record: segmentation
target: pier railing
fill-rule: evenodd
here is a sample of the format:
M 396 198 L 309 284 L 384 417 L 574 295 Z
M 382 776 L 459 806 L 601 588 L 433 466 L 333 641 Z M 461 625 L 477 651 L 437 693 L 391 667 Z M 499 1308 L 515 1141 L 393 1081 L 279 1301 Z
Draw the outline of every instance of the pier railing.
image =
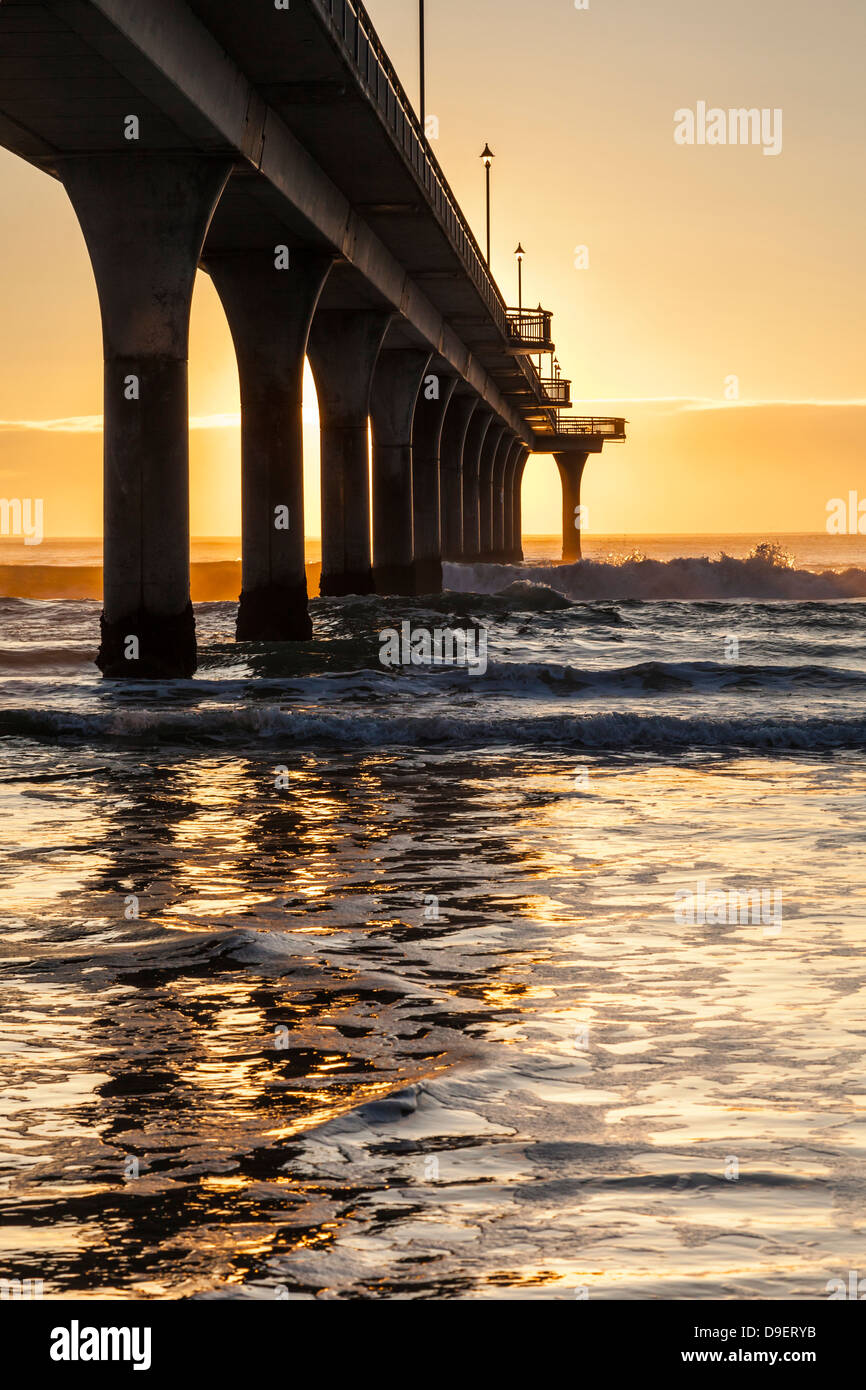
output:
M 561 416 L 557 417 L 556 432 L 563 435 L 586 435 L 603 436 L 614 442 L 625 440 L 626 436 L 625 430 L 627 421 L 622 418 Z
M 556 378 L 542 378 L 540 383 L 549 403 L 560 408 L 568 408 L 572 405 L 571 396 L 571 381 L 565 378 L 560 377 Z
M 511 343 L 515 350 L 534 353 L 552 352 L 556 349 L 551 336 L 552 312 L 540 308 L 536 310 L 507 309 Z
M 415 173 L 450 240 L 503 335 L 509 337 L 506 304 L 494 280 L 479 246 L 438 162 L 433 154 L 425 133 L 364 7 L 359 0 L 311 0 L 327 21 L 365 89 L 375 103 L 403 154 Z

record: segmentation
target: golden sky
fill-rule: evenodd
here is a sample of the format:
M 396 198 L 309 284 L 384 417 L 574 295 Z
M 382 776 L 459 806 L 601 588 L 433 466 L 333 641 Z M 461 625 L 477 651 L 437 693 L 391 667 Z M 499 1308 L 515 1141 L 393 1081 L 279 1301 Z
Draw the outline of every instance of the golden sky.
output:
M 593 0 L 581 11 L 569 0 L 428 0 L 428 111 L 440 120 L 434 149 L 480 239 L 483 229 L 483 171 L 478 155 L 486 140 L 493 149 L 493 269 L 508 299 L 516 300 L 515 246 L 526 247 L 524 300 L 554 308 L 557 350 L 580 413 L 625 414 L 631 422 L 629 443 L 610 447 L 587 467 L 584 495 L 592 533 L 821 531 L 829 499 L 866 486 L 866 348 L 866 194 L 862 172 L 866 119 L 862 74 L 866 19 L 862 0 L 657 0 Z M 0 496 L 44 497 L 47 535 L 95 535 L 101 530 L 101 362 L 97 298 L 81 235 L 61 186 L 12 156 L 0 153 Z M 200 275 L 193 307 L 191 344 L 192 528 L 195 535 L 236 535 L 239 528 L 238 380 L 225 318 L 207 278 Z M 753 146 L 680 146 L 674 142 L 674 113 L 704 100 L 710 107 L 782 110 L 783 149 L 776 158 Z M 411 96 L 417 88 L 417 7 L 412 0 L 368 0 L 368 8 Z M 556 531 L 561 508 L 553 462 L 539 458 L 529 468 L 523 506 L 526 531 Z M 313 393 L 307 410 L 307 532 L 319 532 L 318 464 Z M 589 268 L 575 269 L 575 247 L 588 248 Z

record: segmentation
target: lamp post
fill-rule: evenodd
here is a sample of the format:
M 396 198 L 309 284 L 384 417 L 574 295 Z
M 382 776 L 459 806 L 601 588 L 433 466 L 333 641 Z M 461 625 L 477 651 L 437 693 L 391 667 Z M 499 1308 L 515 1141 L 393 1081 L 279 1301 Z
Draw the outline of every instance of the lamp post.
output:
M 518 266 L 518 307 L 520 318 L 522 318 L 522 265 L 526 253 L 519 242 L 515 254 Z
M 480 156 L 485 165 L 486 175 L 486 261 L 489 270 L 491 258 L 491 170 L 492 162 L 495 156 L 486 142 L 484 150 Z
M 425 59 L 425 0 L 419 0 L 419 44 L 420 66 L 420 121 L 422 129 L 426 133 L 426 90 Z

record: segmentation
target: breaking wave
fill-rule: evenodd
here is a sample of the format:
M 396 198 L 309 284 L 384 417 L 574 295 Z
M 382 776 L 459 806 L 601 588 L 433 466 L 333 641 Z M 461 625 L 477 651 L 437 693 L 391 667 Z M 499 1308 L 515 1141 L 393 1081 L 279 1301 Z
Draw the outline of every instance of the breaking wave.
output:
M 723 553 L 717 558 L 678 558 L 661 562 L 634 555 L 618 562 L 581 561 L 571 564 L 526 566 L 479 564 L 471 565 L 445 564 L 443 581 L 449 590 L 489 594 L 513 593 L 515 587 L 535 585 L 549 593 L 551 589 L 572 600 L 719 600 L 742 599 L 793 600 L 866 598 L 866 570 L 852 567 L 840 572 L 798 569 L 785 555 L 771 547 L 758 547 L 747 559 L 737 559 Z
M 79 671 L 83 668 L 89 669 L 93 666 L 96 652 L 96 644 L 86 647 L 75 648 L 60 645 L 56 646 L 0 647 L 0 673 L 39 671 Z
M 862 689 L 866 681 L 866 672 L 829 667 L 817 664 L 765 666 L 707 661 L 693 662 L 666 662 L 654 660 L 621 667 L 580 668 L 552 663 L 490 663 L 485 681 L 503 687 L 503 693 L 530 694 L 535 689 L 541 694 L 577 692 L 592 694 L 662 694 L 672 691 L 695 691 L 708 694 L 718 691 L 783 691 Z M 462 673 L 467 685 L 478 680 L 467 673 Z
M 298 712 L 276 706 L 185 711 L 121 710 L 75 714 L 59 709 L 11 709 L 0 712 L 0 735 L 44 742 L 103 743 L 245 747 L 252 745 L 344 749 L 546 747 L 608 751 L 750 750 L 780 752 L 866 750 L 866 716 L 802 719 L 778 716 L 730 718 L 652 715 L 624 712 L 547 715 L 532 717 L 433 714 L 384 716 Z

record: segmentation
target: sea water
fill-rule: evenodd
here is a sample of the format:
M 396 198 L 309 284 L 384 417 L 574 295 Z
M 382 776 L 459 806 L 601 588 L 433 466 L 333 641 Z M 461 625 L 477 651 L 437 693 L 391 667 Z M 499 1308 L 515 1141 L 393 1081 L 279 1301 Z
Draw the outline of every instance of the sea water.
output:
M 313 600 L 314 642 L 296 647 L 235 645 L 231 602 L 199 606 L 200 669 L 194 681 L 144 685 L 102 682 L 93 664 L 99 603 L 66 598 L 0 599 L 0 1051 L 4 1076 L 0 1141 L 0 1279 L 42 1280 L 46 1297 L 820 1298 L 864 1264 L 864 875 L 859 866 L 866 812 L 863 542 L 789 541 L 790 557 L 724 538 L 587 547 L 588 564 L 553 567 L 551 542 L 530 542 L 524 567 L 446 567 L 447 593 L 435 598 Z M 381 665 L 381 631 L 484 630 L 487 669 Z M 771 914 L 720 910 L 742 900 L 779 905 Z

